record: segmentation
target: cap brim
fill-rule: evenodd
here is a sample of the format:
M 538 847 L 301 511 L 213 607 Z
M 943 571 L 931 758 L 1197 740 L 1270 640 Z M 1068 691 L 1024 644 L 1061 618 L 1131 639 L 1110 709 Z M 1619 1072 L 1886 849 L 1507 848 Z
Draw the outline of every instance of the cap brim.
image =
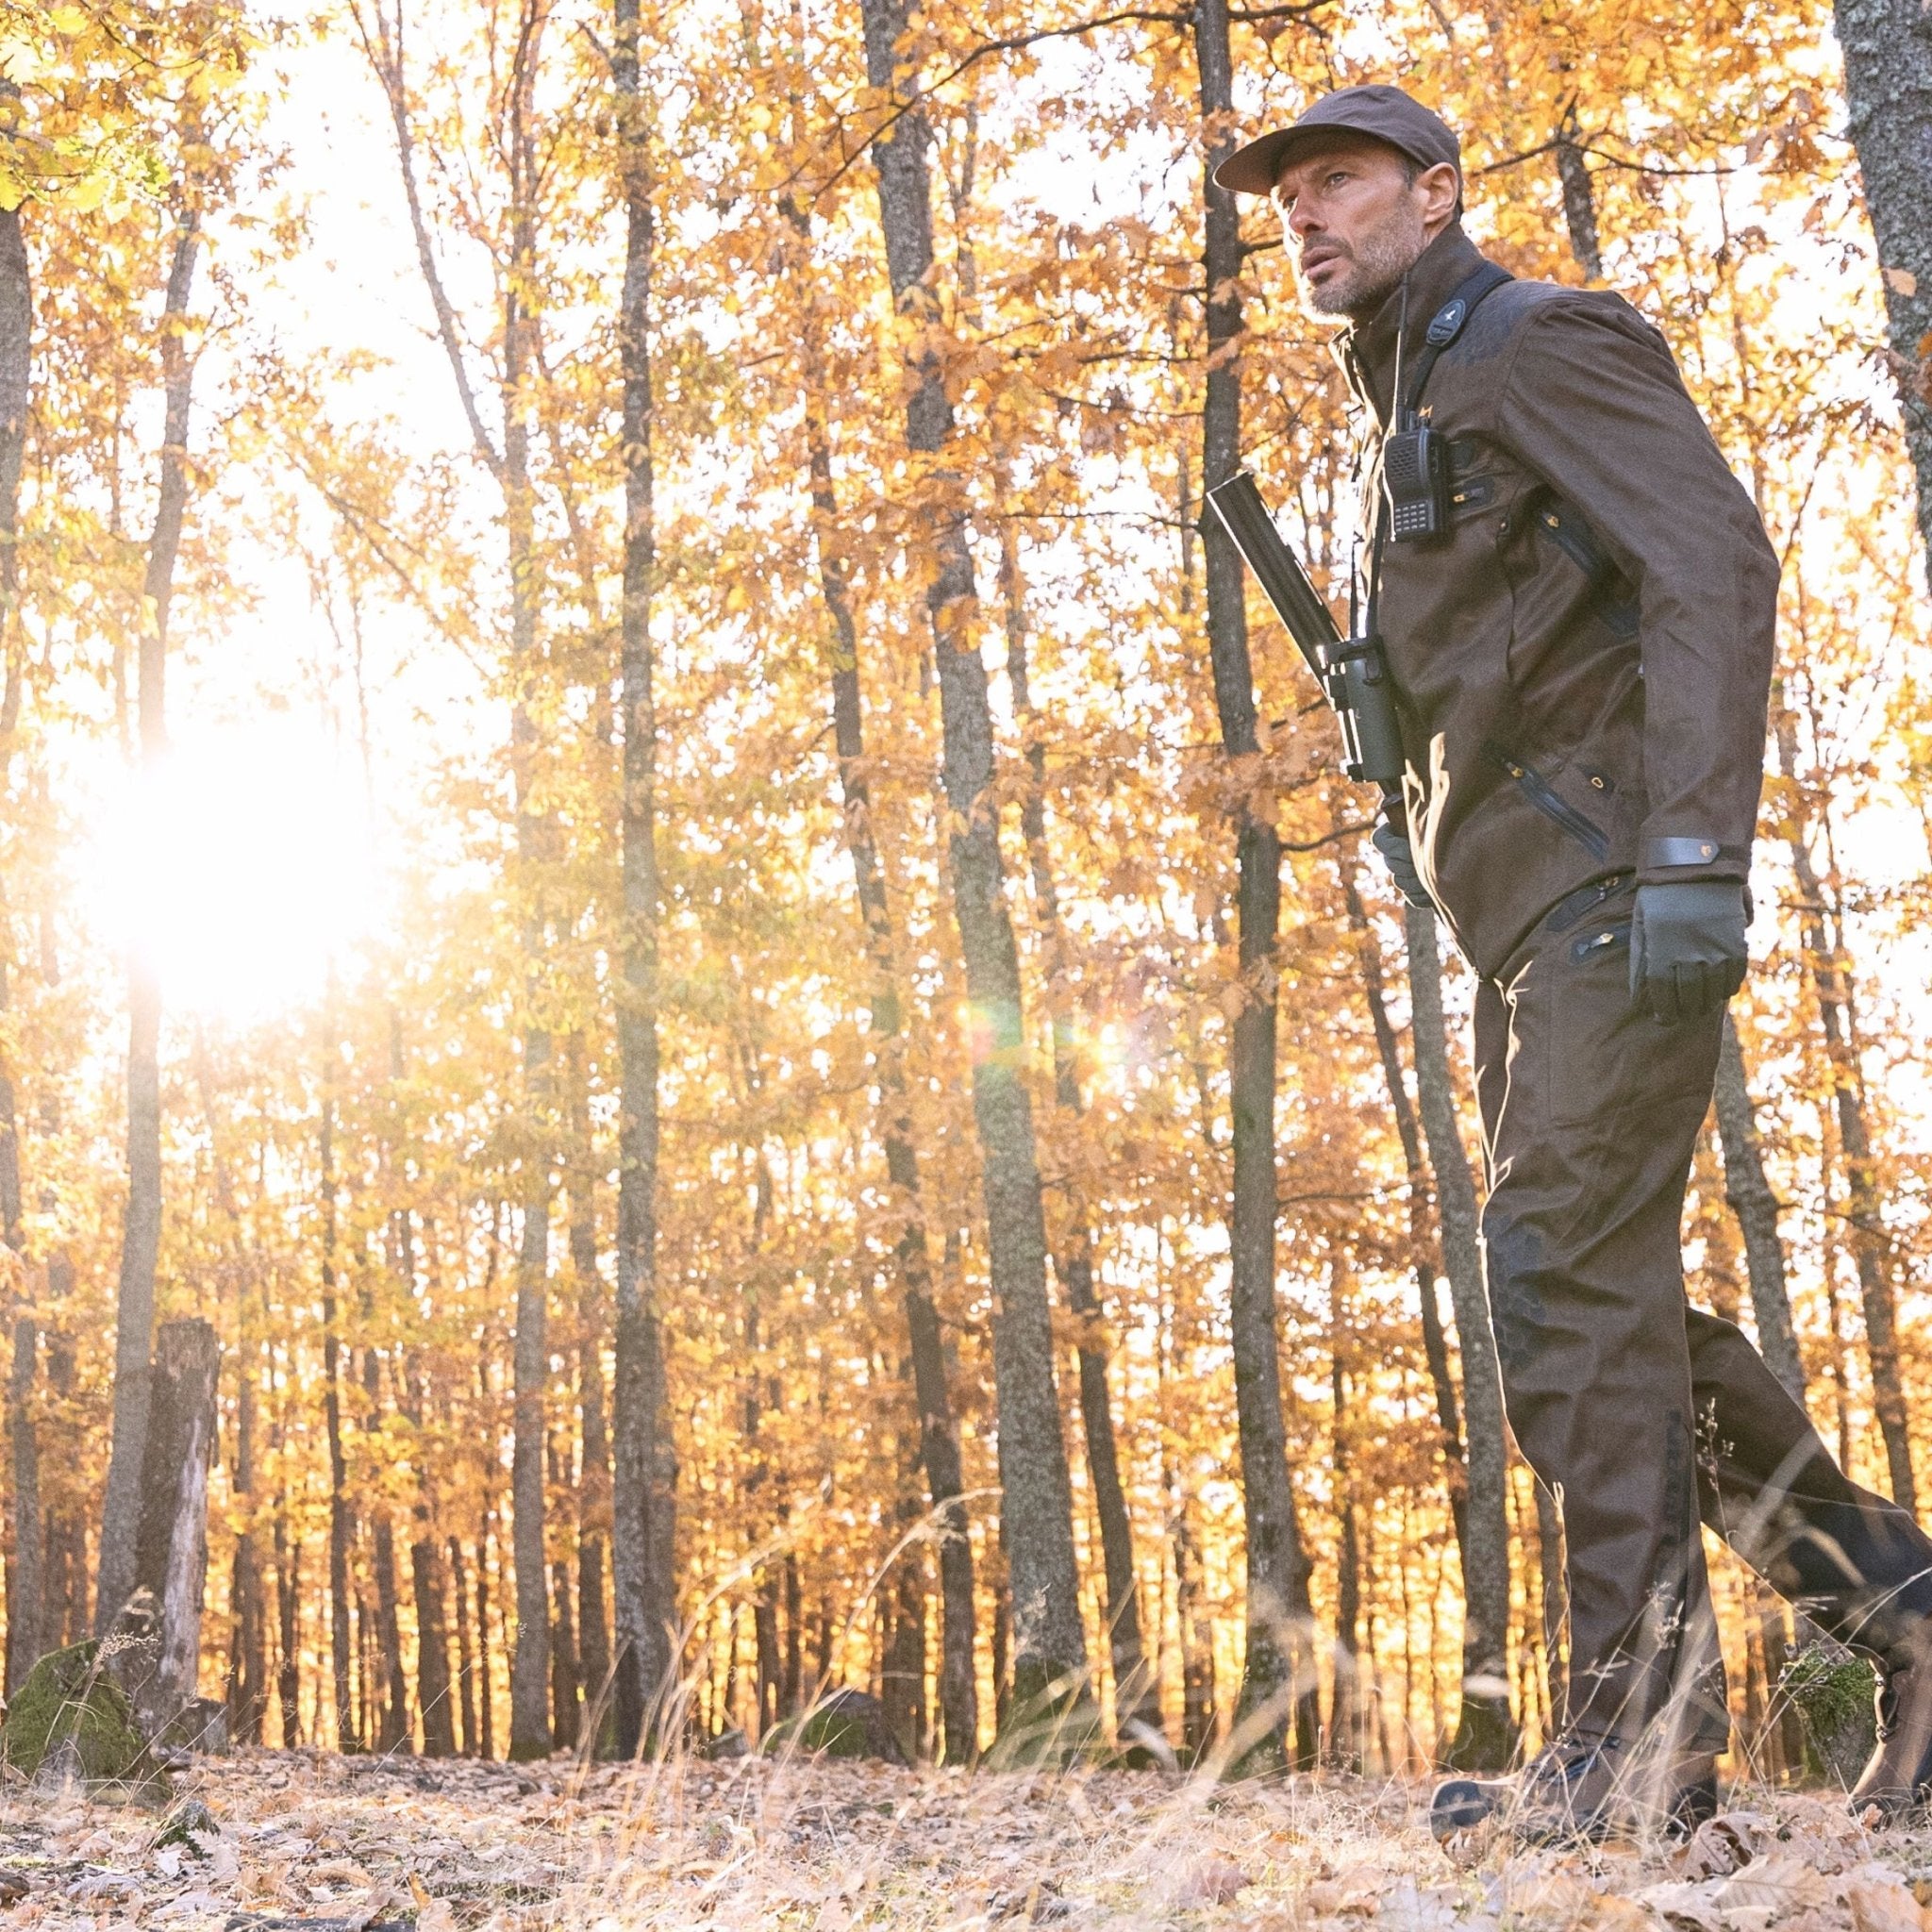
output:
M 1217 185 L 1233 192 L 1271 195 L 1291 152 L 1337 139 L 1353 137 L 1375 142 L 1426 168 L 1434 163 L 1392 138 L 1376 130 L 1337 123 L 1319 123 L 1274 130 L 1259 137 L 1234 152 L 1215 170 L 1212 178 Z
M 1212 177 L 1216 185 L 1231 192 L 1262 194 L 1272 193 L 1279 175 L 1282 158 L 1294 142 L 1298 129 L 1275 129 L 1243 145 L 1216 167 Z

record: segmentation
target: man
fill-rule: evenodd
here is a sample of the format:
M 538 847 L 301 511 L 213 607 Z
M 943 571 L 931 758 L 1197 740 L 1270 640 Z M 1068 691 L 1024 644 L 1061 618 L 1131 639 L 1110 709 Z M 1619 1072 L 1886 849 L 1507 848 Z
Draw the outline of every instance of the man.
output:
M 1932 1776 L 1932 1544 L 1905 1512 L 1850 1483 L 1739 1329 L 1686 1304 L 1679 1228 L 1688 1171 L 1712 1091 L 1725 1005 L 1746 972 L 1747 877 L 1760 778 L 1779 568 L 1756 513 L 1695 411 L 1661 336 L 1616 295 L 1507 278 L 1463 233 L 1459 143 L 1444 123 L 1396 88 L 1365 85 L 1331 94 L 1222 163 L 1219 183 L 1275 200 L 1307 312 L 1343 322 L 1338 357 L 1372 432 L 1365 516 L 1367 629 L 1382 638 L 1401 720 L 1407 772 L 1374 837 L 1405 893 L 1440 910 L 1478 974 L 1475 1053 L 1488 1189 L 1483 1223 L 1487 1282 L 1508 1414 L 1523 1453 L 1564 1505 L 1572 1637 L 1569 1709 L 1558 1735 L 1515 1784 L 1455 1781 L 1438 1790 L 1433 1823 L 1443 1837 L 1504 1808 L 1528 1838 L 1582 1836 L 1707 1815 L 1729 1727 L 1699 1529 L 1700 1518 L 1830 1632 L 1877 1659 L 1882 1740 L 1854 1795 L 1861 1812 L 1903 1813 Z

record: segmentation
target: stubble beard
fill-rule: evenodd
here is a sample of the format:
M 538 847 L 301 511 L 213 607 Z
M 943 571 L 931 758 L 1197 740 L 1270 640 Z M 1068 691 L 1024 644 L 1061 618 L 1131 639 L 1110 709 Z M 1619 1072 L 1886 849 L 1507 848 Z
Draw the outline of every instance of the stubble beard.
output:
M 1318 319 L 1343 316 L 1359 323 L 1380 307 L 1423 252 L 1425 244 L 1424 225 L 1419 209 L 1404 201 L 1382 225 L 1371 231 L 1350 251 L 1347 271 L 1320 288 L 1315 287 L 1296 265 L 1304 311 Z

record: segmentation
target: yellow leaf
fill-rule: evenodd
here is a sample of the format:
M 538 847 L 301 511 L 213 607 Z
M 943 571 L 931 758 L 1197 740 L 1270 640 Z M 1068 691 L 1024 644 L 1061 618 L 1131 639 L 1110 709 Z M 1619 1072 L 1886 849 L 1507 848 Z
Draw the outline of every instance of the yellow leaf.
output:
M 1918 284 L 1916 275 L 1908 271 L 1896 268 L 1888 268 L 1883 271 L 1885 282 L 1895 293 L 1909 298 L 1916 295 Z
M 55 30 L 65 35 L 78 34 L 89 25 L 89 16 L 82 7 L 71 5 L 57 5 L 48 11 L 47 20 Z

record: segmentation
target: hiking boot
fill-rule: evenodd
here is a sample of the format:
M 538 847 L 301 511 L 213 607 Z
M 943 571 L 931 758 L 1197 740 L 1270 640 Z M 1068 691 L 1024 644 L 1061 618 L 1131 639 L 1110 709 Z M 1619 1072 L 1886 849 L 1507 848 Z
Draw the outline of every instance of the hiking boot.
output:
M 1879 1658 L 1875 1698 L 1877 1743 L 1848 1800 L 1852 1813 L 1880 1826 L 1895 1823 L 1917 1807 L 1932 1789 L 1932 1621 L 1914 1624 L 1906 1639 Z
M 1518 1777 L 1492 1780 L 1451 1779 L 1438 1788 L 1431 1802 L 1430 1825 L 1437 1841 L 1444 1843 L 1492 1820 L 1521 1844 L 1535 1845 L 1590 1842 L 1657 1830 L 1670 1837 L 1685 1837 L 1717 1811 L 1715 1757 L 1708 1754 L 1676 1757 L 1664 1777 L 1653 1754 L 1636 1752 L 1612 1734 L 1602 1737 L 1564 1737 L 1546 1746 Z

